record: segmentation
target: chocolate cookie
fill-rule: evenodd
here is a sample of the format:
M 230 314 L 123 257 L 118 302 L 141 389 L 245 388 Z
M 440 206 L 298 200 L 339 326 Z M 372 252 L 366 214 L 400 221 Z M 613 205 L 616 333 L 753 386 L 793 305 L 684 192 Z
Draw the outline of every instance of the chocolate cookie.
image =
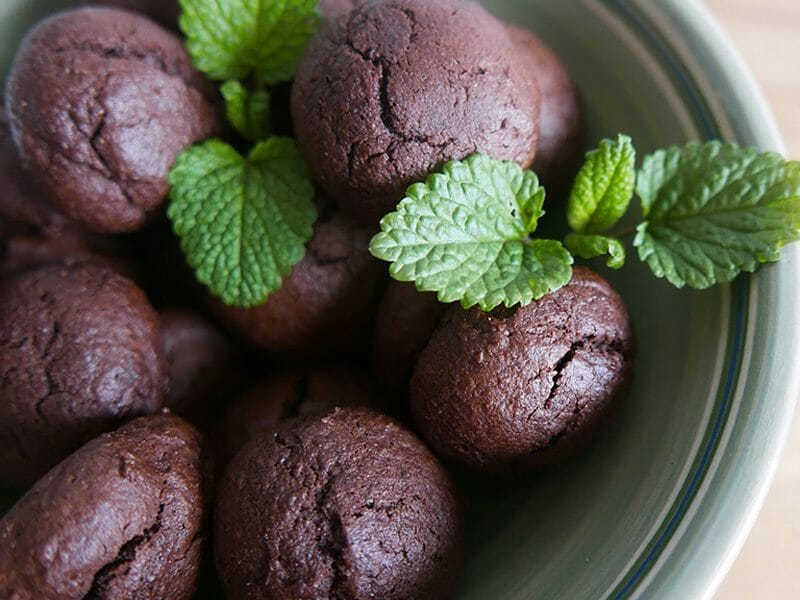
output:
M 94 439 L 50 471 L 0 520 L 0 597 L 26 599 L 135 598 L 143 600 L 188 599 L 194 590 L 199 567 L 203 538 L 201 531 L 205 509 L 201 488 L 200 435 L 193 427 L 174 416 L 153 416 L 138 419 L 116 431 Z
M 450 308 L 417 362 L 411 382 L 411 411 L 423 436 L 442 457 L 467 466 L 489 470 L 547 466 L 584 448 L 600 431 L 625 388 L 632 372 L 632 330 L 623 301 L 605 280 L 585 268 L 576 268 L 570 284 L 521 309 L 498 309 L 488 314 L 477 309 Z
M 287 422 L 271 434 L 265 434 L 249 443 L 231 462 L 222 481 L 214 516 L 214 551 L 219 574 L 229 598 L 292 598 L 296 600 L 324 598 L 372 599 L 442 599 L 452 590 L 461 561 L 462 527 L 455 491 L 443 468 L 417 438 L 389 418 L 364 409 L 339 409 L 319 419 Z
M 141 13 L 161 23 L 162 25 L 171 29 L 177 29 L 178 25 L 178 20 L 181 10 L 179 0 L 78 0 L 76 4 L 91 5 L 104 5 Z
M 369 380 L 358 372 L 336 367 L 307 367 L 284 370 L 271 374 L 245 392 L 241 398 L 231 406 L 216 433 L 215 440 L 216 458 L 220 466 L 224 466 L 239 449 L 262 432 L 269 431 L 281 422 L 291 418 L 321 415 L 337 407 L 359 406 L 377 408 L 379 404 L 377 396 Z
M 101 266 L 82 264 L 66 267 L 44 267 L 0 283 L 0 481 L 23 484 L 32 481 L 86 441 L 137 416 L 155 412 L 161 407 L 166 387 L 166 380 L 157 315 L 142 292 L 129 280 Z
M 409 185 L 418 181 L 450 159 L 461 159 L 479 150 L 497 158 L 515 160 L 525 167 L 532 162 L 536 150 L 539 97 L 534 82 L 522 67 L 506 27 L 477 5 L 466 0 L 375 0 L 353 10 L 345 17 L 323 24 L 309 44 L 297 72 L 293 89 L 292 110 L 297 142 L 314 177 L 347 214 L 371 224 L 395 207 Z
M 240 376 L 236 367 L 236 352 L 230 341 L 218 328 L 198 313 L 181 309 L 174 309 L 161 312 L 161 328 L 164 354 L 168 367 L 169 390 L 164 405 L 174 413 L 199 424 L 204 424 L 213 412 L 215 407 L 219 407 L 238 392 Z
M 213 307 L 220 319 L 233 331 L 255 347 L 281 357 L 329 357 L 337 359 L 365 351 L 369 343 L 375 308 L 385 280 L 383 265 L 369 254 L 368 248 L 371 232 L 330 208 L 323 208 L 304 258 L 284 281 L 280 290 L 270 295 L 265 304 L 251 309 L 228 307 L 215 300 Z
M 179 38 L 144 17 L 129 12 L 105 8 L 85 8 L 58 14 L 39 23 L 26 36 L 19 49 L 8 79 L 6 105 L 14 139 L 26 164 L 40 177 L 54 204 L 67 215 L 101 232 L 125 232 L 140 229 L 150 214 L 160 207 L 168 192 L 167 175 L 178 153 L 193 143 L 214 134 L 219 124 L 209 88 L 192 66 Z
M 376 380 L 386 389 L 397 395 L 401 395 L 406 393 L 413 368 L 419 355 L 425 347 L 443 314 L 448 306 L 438 301 L 436 294 L 417 291 L 413 283 L 403 283 L 392 280 L 387 287 L 377 313 L 373 346 L 372 365 Z
M 547 186 L 555 185 L 567 192 L 581 164 L 584 151 L 584 121 L 582 104 L 578 90 L 567 70 L 553 51 L 531 32 L 512 25 L 508 25 L 512 39 L 519 49 L 519 55 L 525 69 L 534 76 L 541 97 L 538 150 L 532 168 Z

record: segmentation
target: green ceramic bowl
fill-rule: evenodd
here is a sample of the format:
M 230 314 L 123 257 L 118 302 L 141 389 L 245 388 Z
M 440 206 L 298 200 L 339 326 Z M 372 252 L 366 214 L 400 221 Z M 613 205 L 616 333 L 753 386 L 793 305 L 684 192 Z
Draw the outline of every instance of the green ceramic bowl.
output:
M 510 484 L 473 480 L 465 482 L 469 517 L 467 561 L 457 597 L 466 600 L 541 598 L 695 598 L 711 594 L 725 574 L 752 525 L 772 477 L 789 426 L 800 383 L 800 324 L 794 304 L 800 279 L 797 247 L 786 249 L 784 262 L 763 268 L 758 274 L 706 292 L 676 291 L 636 265 L 610 275 L 630 307 L 638 339 L 637 369 L 633 388 L 610 432 L 584 456 L 556 471 L 527 477 Z M 782 147 L 768 110 L 733 49 L 699 3 L 675 0 L 488 0 L 484 3 L 498 16 L 534 30 L 553 46 L 572 72 L 585 98 L 591 141 L 622 131 L 632 135 L 641 151 L 694 139 L 721 138 L 770 150 Z M 1 0 L 0 7 L 0 72 L 4 76 L 18 40 L 29 24 L 65 2 L 41 0 Z

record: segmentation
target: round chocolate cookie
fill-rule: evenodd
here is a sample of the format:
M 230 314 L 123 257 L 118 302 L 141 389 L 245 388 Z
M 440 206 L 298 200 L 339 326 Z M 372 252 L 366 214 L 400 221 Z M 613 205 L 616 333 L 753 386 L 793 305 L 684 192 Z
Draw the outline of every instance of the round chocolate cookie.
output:
M 632 371 L 632 330 L 623 301 L 605 280 L 585 268 L 576 268 L 570 284 L 521 309 L 498 309 L 488 314 L 477 309 L 450 308 L 419 358 L 412 377 L 410 394 L 412 414 L 423 436 L 442 457 L 467 466 L 488 470 L 547 466 L 584 448 L 600 431 L 625 388 Z
M 403 283 L 392 280 L 387 287 L 377 313 L 373 346 L 372 367 L 377 381 L 385 388 L 400 396 L 407 391 L 412 371 L 418 357 L 428 342 L 439 321 L 446 310 L 448 306 L 438 301 L 436 294 L 419 292 L 412 283 Z
M 324 24 L 310 42 L 296 74 L 292 99 L 292 110 L 297 142 L 314 177 L 347 214 L 372 224 L 395 207 L 410 184 L 421 180 L 448 160 L 463 158 L 477 151 L 528 166 L 536 153 L 539 96 L 533 79 L 523 68 L 507 29 L 478 5 L 466 0 L 376 0 L 356 8 L 346 16 Z
M 89 439 L 134 417 L 155 412 L 161 407 L 166 387 L 166 377 L 157 315 L 142 292 L 129 280 L 103 267 L 89 263 L 70 266 L 43 267 L 0 283 L 0 481 L 23 484 L 32 481 Z
M 214 552 L 220 578 L 229 598 L 292 598 L 298 600 L 323 598 L 436 600 L 447 597 L 456 580 L 462 553 L 462 527 L 456 493 L 444 469 L 416 437 L 386 416 L 363 409 L 338 409 L 322 418 L 288 422 L 248 443 L 230 463 L 220 487 L 214 518 Z
M 77 0 L 77 4 L 82 5 L 101 5 L 119 8 L 135 12 L 141 13 L 161 23 L 162 25 L 171 29 L 177 29 L 178 25 L 178 19 L 181 13 L 181 9 L 179 0 Z
M 512 39 L 517 46 L 524 67 L 535 79 L 541 96 L 538 149 L 532 168 L 546 185 L 554 185 L 568 189 L 581 164 L 584 151 L 584 124 L 583 109 L 579 93 L 569 73 L 554 52 L 531 32 L 512 25 L 508 25 Z
M 200 435 L 193 427 L 174 416 L 142 417 L 116 431 L 94 439 L 51 470 L 0 520 L 0 598 L 136 598 L 141 600 L 190 599 L 197 579 L 203 541 L 204 500 L 201 492 Z
M 221 321 L 250 344 L 274 355 L 285 357 L 340 357 L 364 352 L 368 346 L 376 306 L 385 281 L 384 266 L 369 254 L 370 231 L 329 208 L 323 207 L 304 258 L 283 282 L 280 290 L 270 295 L 265 304 L 248 309 L 230 307 L 214 300 L 213 307 Z
M 215 435 L 216 458 L 220 466 L 224 466 L 237 451 L 249 441 L 287 419 L 321 415 L 337 407 L 359 406 L 377 408 L 379 401 L 370 381 L 360 373 L 339 367 L 307 367 L 284 370 L 271 374 L 247 390 L 240 399 L 230 407 Z
M 19 49 L 8 78 L 6 103 L 12 134 L 26 164 L 40 178 L 56 206 L 73 219 L 103 232 L 125 232 L 140 229 L 150 214 L 160 207 L 168 192 L 167 175 L 179 151 L 215 133 L 218 122 L 211 90 L 192 66 L 179 38 L 142 16 L 111 8 L 85 8 L 57 14 L 39 23 L 26 36 Z
M 220 406 L 238 392 L 240 376 L 236 367 L 236 351 L 228 338 L 215 326 L 200 314 L 188 310 L 174 309 L 161 312 L 161 327 L 164 354 L 168 367 L 169 390 L 164 405 L 172 412 L 199 424 L 205 424 L 214 411 L 215 406 Z

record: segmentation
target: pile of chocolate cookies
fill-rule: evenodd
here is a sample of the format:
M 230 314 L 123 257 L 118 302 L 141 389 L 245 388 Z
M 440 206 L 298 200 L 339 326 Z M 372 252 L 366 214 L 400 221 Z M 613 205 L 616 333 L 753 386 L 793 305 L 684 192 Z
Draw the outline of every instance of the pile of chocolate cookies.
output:
M 228 134 L 216 88 L 194 69 L 177 32 L 178 0 L 80 0 L 76 4 L 108 4 L 63 11 L 35 25 L 20 46 L 6 85 L 0 142 L 0 489 L 16 501 L 0 519 L 0 598 L 189 598 L 198 595 L 235 598 L 442 599 L 454 591 L 464 552 L 463 502 L 443 462 L 494 476 L 530 476 L 531 469 L 552 466 L 586 447 L 602 429 L 632 374 L 632 331 L 625 306 L 605 279 L 576 267 L 571 284 L 526 307 L 485 312 L 446 305 L 406 284 L 388 281 L 386 270 L 367 250 L 379 219 L 400 201 L 406 188 L 446 162 L 479 151 L 532 168 L 556 189 L 573 176 L 582 151 L 582 115 L 576 87 L 553 52 L 527 31 L 502 23 L 468 0 L 322 0 L 323 24 L 308 46 L 291 89 L 291 127 L 318 188 L 319 218 L 304 258 L 265 304 L 248 310 L 222 305 L 196 283 L 164 216 L 169 170 L 178 154 L 197 141 Z

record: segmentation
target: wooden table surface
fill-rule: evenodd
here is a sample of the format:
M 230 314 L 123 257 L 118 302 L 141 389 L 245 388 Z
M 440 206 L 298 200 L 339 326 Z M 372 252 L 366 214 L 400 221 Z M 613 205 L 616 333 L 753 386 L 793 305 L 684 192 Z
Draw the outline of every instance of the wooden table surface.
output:
M 706 4 L 719 20 L 753 73 L 777 119 L 790 158 L 800 159 L 800 71 L 797 61 L 800 56 L 800 0 L 705 0 Z M 800 411 L 798 411 L 777 475 L 754 529 L 728 576 L 716 595 L 717 600 L 800 600 L 800 577 L 797 571 L 800 564 Z

